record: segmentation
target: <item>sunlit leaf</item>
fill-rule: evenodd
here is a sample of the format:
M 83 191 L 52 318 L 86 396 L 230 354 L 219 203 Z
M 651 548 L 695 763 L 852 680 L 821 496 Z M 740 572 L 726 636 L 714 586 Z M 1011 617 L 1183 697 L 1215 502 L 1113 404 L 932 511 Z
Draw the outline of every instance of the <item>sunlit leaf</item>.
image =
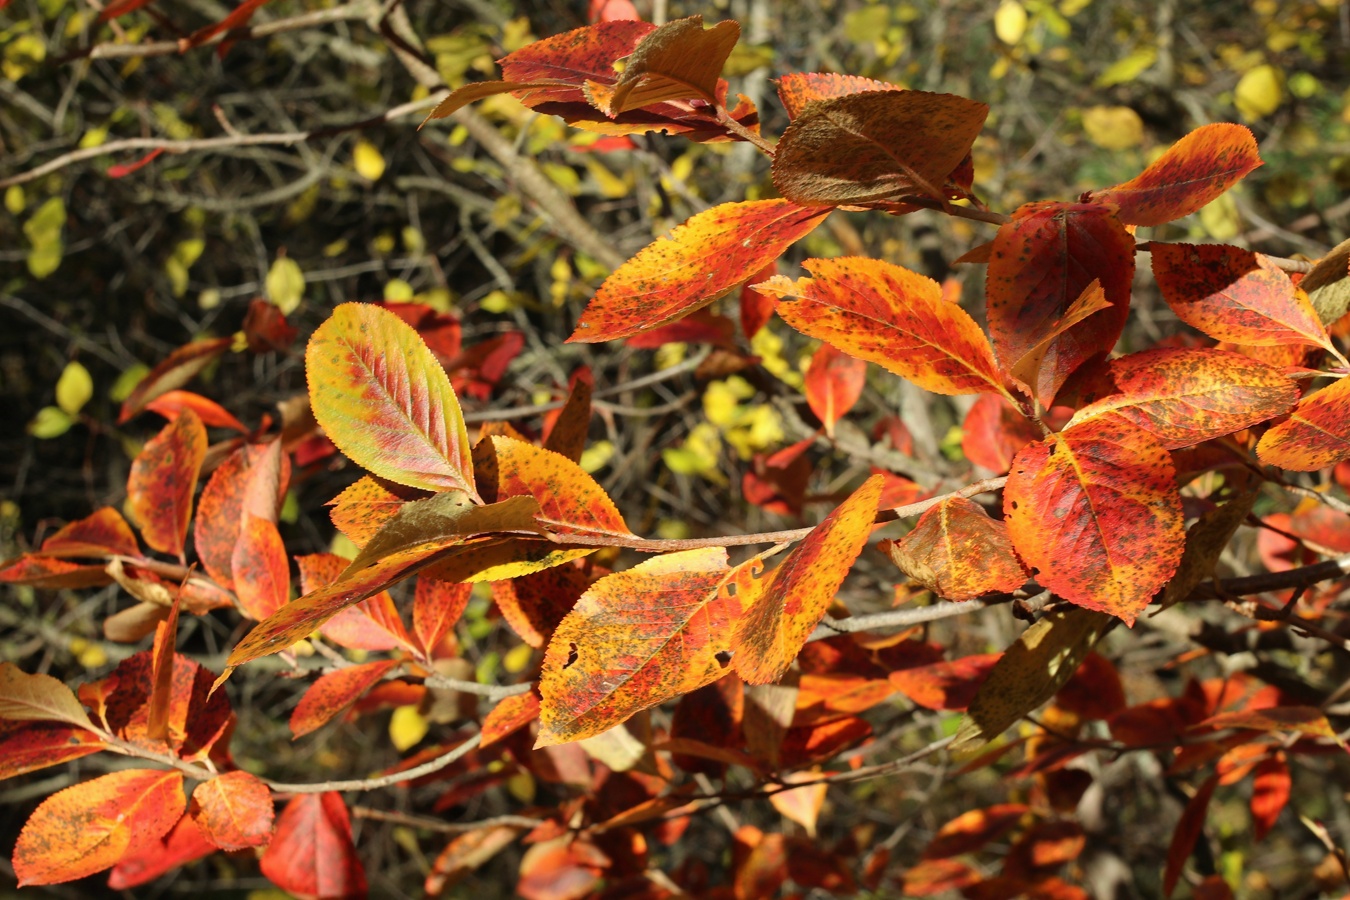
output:
M 141 380 L 123 403 L 118 419 L 119 424 L 126 422 L 144 408 L 150 401 L 182 386 L 228 350 L 232 344 L 232 337 L 199 340 L 176 349 L 157 365 Z
M 587 99 L 612 118 L 625 111 L 665 101 L 699 98 L 713 105 L 718 103 L 718 81 L 723 65 L 739 38 L 740 25 L 731 19 L 705 30 L 700 15 L 670 21 L 645 35 L 629 55 L 622 73 L 613 85 L 590 81 L 586 86 Z
M 308 734 L 325 724 L 348 707 L 398 665 L 398 661 L 387 659 L 346 667 L 324 674 L 312 684 L 302 697 L 291 716 L 289 724 L 295 738 Z
M 132 464 L 127 486 L 126 510 L 147 544 L 155 550 L 181 558 L 191 517 L 193 496 L 207 447 L 207 436 L 203 425 L 194 412 L 188 410 L 147 442 Z
M 272 837 L 273 803 L 270 789 L 258 778 L 244 771 L 233 771 L 221 774 L 199 785 L 193 790 L 189 814 L 210 841 L 219 848 L 232 851 L 265 845 Z
M 93 727 L 87 714 L 73 692 L 61 682 L 50 675 L 25 673 L 12 662 L 2 662 L 0 666 L 0 719 L 15 721 L 55 721 L 86 728 Z
M 898 541 L 884 542 L 882 548 L 907 575 L 939 596 L 956 601 L 968 600 L 989 592 L 1016 590 L 1026 582 L 1027 576 L 1015 553 L 1005 523 L 989 517 L 982 507 L 967 498 L 954 497 L 925 512 L 913 530 Z
M 866 380 L 866 363 L 839 350 L 827 343 L 822 345 L 813 356 L 804 379 L 804 390 L 809 406 L 825 427 L 827 435 L 833 436 L 835 425 L 860 399 Z
M 777 80 L 777 93 L 790 119 L 795 119 L 813 101 L 835 98 L 868 91 L 894 91 L 903 90 L 899 86 L 886 82 L 855 75 L 819 72 L 815 73 L 787 73 Z
M 1262 463 L 1294 471 L 1314 471 L 1328 467 L 1350 457 L 1350 379 L 1342 378 L 1300 400 L 1287 419 L 1268 430 L 1257 445 L 1257 455 Z

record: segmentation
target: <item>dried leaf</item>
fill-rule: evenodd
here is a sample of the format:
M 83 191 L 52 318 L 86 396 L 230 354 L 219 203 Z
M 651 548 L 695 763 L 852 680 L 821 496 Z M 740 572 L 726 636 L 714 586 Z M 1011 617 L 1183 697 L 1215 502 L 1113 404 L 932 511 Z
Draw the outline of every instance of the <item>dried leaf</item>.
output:
M 587 82 L 585 92 L 588 100 L 612 118 L 625 111 L 666 101 L 699 98 L 712 105 L 719 103 L 718 90 L 719 76 L 727 58 L 739 39 L 740 27 L 736 21 L 727 20 L 705 30 L 700 15 L 670 21 L 645 35 L 633 50 L 618 80 L 611 85 L 598 82 Z
M 956 601 L 970 600 L 985 593 L 1016 590 L 1027 581 L 1027 575 L 1015 553 L 1004 522 L 990 518 L 983 508 L 969 499 L 953 497 L 926 511 L 913 530 L 898 541 L 886 542 L 881 547 L 908 576 L 943 598 Z
M 443 546 L 446 539 L 456 537 L 463 539 L 480 534 L 510 532 L 538 535 L 541 530 L 534 520 L 541 512 L 540 504 L 528 496 L 513 496 L 485 505 L 475 505 L 463 492 L 449 491 L 406 503 L 374 534 L 341 576 L 348 579 L 382 559 L 427 545 Z
M 794 119 L 802 113 L 811 102 L 845 96 L 870 91 L 896 91 L 903 90 L 899 86 L 886 82 L 854 75 L 823 73 L 789 73 L 782 76 L 777 83 L 778 96 L 790 120 Z

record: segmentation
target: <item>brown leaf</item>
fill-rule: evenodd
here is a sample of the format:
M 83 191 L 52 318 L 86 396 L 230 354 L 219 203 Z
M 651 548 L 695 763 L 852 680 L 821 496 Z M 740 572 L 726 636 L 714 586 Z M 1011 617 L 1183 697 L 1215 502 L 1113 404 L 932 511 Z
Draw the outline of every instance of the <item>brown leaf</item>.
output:
M 723 65 L 739 39 L 740 25 L 729 19 L 704 30 L 701 15 L 670 21 L 644 36 L 628 58 L 622 74 L 612 86 L 598 82 L 587 82 L 585 92 L 588 100 L 612 118 L 625 111 L 666 101 L 699 98 L 712 105 L 719 103 L 718 82 Z

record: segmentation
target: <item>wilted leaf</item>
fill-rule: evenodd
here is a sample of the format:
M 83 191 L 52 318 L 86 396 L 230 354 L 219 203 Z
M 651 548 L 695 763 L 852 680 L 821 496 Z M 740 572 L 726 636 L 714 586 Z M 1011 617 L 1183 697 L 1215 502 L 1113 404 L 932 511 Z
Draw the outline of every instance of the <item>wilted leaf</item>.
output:
M 1116 205 L 1120 220 L 1127 224 L 1142 226 L 1159 225 L 1196 212 L 1222 194 L 1262 163 L 1255 140 L 1250 130 L 1242 126 L 1228 123 L 1215 123 L 1201 126 L 1180 139 L 1142 173 L 1130 181 L 1083 195 L 1085 201 Z
M 353 845 L 349 815 L 341 795 L 335 792 L 299 794 L 291 800 L 278 818 L 275 833 L 260 861 L 261 872 L 277 886 L 290 893 L 300 896 L 324 898 L 352 898 L 365 896 L 367 888 L 364 870 Z
M 897 541 L 883 543 L 882 548 L 905 574 L 943 598 L 956 601 L 969 600 L 989 592 L 1017 590 L 1027 581 L 1027 575 L 1015 553 L 1004 522 L 990 518 L 983 508 L 969 499 L 953 497 L 925 512 L 912 531 Z
M 816 837 L 816 824 L 827 793 L 828 786 L 821 778 L 821 773 L 817 771 L 789 773 L 782 777 L 785 784 L 805 782 L 802 786 L 772 793 L 769 797 L 771 805 L 786 818 L 800 825 L 812 839 Z
M 348 578 L 383 559 L 428 545 L 442 548 L 447 539 L 457 537 L 462 540 L 480 534 L 510 532 L 537 535 L 541 532 L 535 520 L 541 511 L 540 504 L 529 496 L 513 496 L 485 505 L 475 505 L 460 491 L 447 491 L 423 500 L 412 501 L 402 506 L 370 539 L 341 577 Z
M 201 340 L 188 344 L 173 351 L 138 382 L 135 388 L 123 403 L 118 419 L 119 425 L 126 422 L 144 408 L 150 401 L 182 386 L 228 350 L 232 344 L 232 338 L 226 337 Z
M 222 849 L 230 851 L 265 845 L 271 839 L 273 822 L 273 803 L 270 788 L 256 777 L 244 771 L 232 771 L 221 774 L 197 786 L 192 793 L 189 814 L 212 844 Z
M 903 90 L 899 86 L 886 82 L 854 75 L 821 72 L 817 73 L 790 73 L 782 76 L 777 83 L 777 94 L 790 119 L 795 119 L 813 101 L 835 98 L 870 91 L 894 91 Z
M 740 25 L 731 19 L 704 30 L 701 15 L 671 21 L 646 34 L 629 55 L 622 73 L 613 85 L 588 81 L 585 92 L 588 100 L 612 118 L 627 110 L 666 101 L 700 98 L 712 105 L 719 103 L 718 82 L 723 65 L 739 38 Z
M 302 697 L 292 714 L 289 722 L 294 738 L 310 733 L 328 722 L 381 680 L 385 675 L 400 663 L 396 660 L 387 659 L 341 668 L 323 675 L 312 684 Z
M 662 324 L 710 302 L 775 261 L 787 247 L 813 230 L 829 214 L 829 210 L 807 209 L 785 200 L 763 200 L 721 204 L 698 214 L 643 249 L 606 279 L 583 313 L 569 342 L 598 342 L 631 336 Z
M 1257 446 L 1257 455 L 1262 463 L 1293 471 L 1314 471 L 1328 467 L 1350 457 L 1350 379 L 1342 378 L 1300 400 L 1287 420 L 1274 426 L 1263 435 Z
M 177 771 L 130 769 L 107 774 L 60 791 L 39 805 L 22 829 L 14 850 L 13 865 L 19 886 L 60 883 L 75 880 L 111 867 L 123 856 L 136 853 L 168 832 L 184 813 L 183 774 Z
M 414 329 L 388 310 L 365 304 L 343 304 L 316 330 L 305 352 L 313 414 L 328 436 L 347 457 L 377 475 L 396 482 L 433 491 L 462 490 L 475 495 L 470 447 L 460 407 L 446 374 Z
M 820 621 L 870 534 L 884 482 L 880 476 L 872 476 L 810 533 L 771 573 L 759 579 L 751 596 L 740 598 L 744 608 L 732 634 L 733 665 L 737 673 L 749 684 L 766 684 L 779 681 Z
M 1173 465 L 1166 451 L 1151 434 L 1124 420 L 1102 418 L 1086 422 L 1027 446 L 1016 457 L 1005 488 L 1004 511 L 1013 545 L 1038 582 L 1071 603 L 1116 615 L 1131 625 L 1153 596 L 1175 572 L 1184 548 L 1183 518 Z
M 592 408 L 592 377 L 587 369 L 573 374 L 573 383 L 565 404 L 550 424 L 543 442 L 545 448 L 574 461 L 579 461 L 586 447 Z
M 126 510 L 147 544 L 155 550 L 181 558 L 191 516 L 193 495 L 207 448 L 207 434 L 199 418 L 191 410 L 187 410 L 148 442 L 132 463 L 127 488 Z
M 61 682 L 50 675 L 25 673 L 11 662 L 2 662 L 0 666 L 0 719 L 15 721 L 55 721 L 91 729 L 92 724 L 75 694 Z

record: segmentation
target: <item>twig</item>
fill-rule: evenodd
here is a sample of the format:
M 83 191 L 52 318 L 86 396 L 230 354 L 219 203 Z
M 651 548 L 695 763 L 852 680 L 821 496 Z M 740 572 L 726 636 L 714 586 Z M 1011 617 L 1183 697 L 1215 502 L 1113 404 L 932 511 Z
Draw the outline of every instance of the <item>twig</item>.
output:
M 265 781 L 275 792 L 297 794 L 336 791 L 363 791 L 397 784 L 415 779 L 447 767 L 477 747 L 481 740 L 481 734 L 475 734 L 463 743 L 444 754 L 416 767 L 382 776 L 366 779 L 359 779 L 313 783 L 284 783 Z
M 426 686 L 430 688 L 454 690 L 486 697 L 490 699 L 500 699 L 525 693 L 531 689 L 532 683 L 525 683 L 503 686 L 491 685 L 452 678 L 433 673 L 428 675 L 423 679 Z
M 487 818 L 467 823 L 453 823 L 434 818 L 393 811 L 381 810 L 359 805 L 350 806 L 350 812 L 353 817 L 368 820 L 389 822 L 426 830 L 454 834 L 486 828 L 503 826 L 525 828 L 535 828 L 546 820 L 514 815 L 504 815 Z

